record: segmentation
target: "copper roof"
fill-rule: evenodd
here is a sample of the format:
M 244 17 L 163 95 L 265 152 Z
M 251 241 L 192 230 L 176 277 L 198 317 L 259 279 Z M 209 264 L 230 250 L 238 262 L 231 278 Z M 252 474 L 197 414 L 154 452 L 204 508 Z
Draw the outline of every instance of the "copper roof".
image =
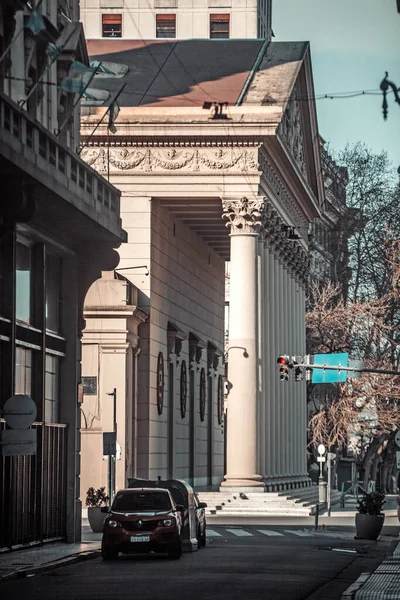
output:
M 232 105 L 236 103 L 259 54 L 264 40 L 150 40 L 99 39 L 87 41 L 88 52 L 91 59 L 121 63 L 129 67 L 128 74 L 122 79 L 96 79 L 96 87 L 108 90 L 111 94 L 119 89 L 123 83 L 127 83 L 119 99 L 119 104 L 124 107 L 135 106 L 201 106 L 205 102 L 226 102 Z

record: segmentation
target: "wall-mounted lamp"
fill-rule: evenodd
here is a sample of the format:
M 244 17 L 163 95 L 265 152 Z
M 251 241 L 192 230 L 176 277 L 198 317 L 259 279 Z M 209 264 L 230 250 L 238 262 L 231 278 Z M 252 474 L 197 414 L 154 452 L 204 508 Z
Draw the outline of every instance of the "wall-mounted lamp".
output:
M 126 270 L 140 269 L 141 268 L 145 269 L 145 273 L 144 273 L 147 277 L 150 273 L 150 272 L 147 266 L 148 265 L 142 265 L 140 266 L 135 266 L 118 268 L 118 267 L 114 269 L 115 271 Z

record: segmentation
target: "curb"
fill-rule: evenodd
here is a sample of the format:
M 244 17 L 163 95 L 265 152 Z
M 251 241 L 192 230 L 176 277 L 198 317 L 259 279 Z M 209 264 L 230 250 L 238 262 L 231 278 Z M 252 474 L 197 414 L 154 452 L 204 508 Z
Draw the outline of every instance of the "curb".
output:
M 96 550 L 85 551 L 77 554 L 68 556 L 59 560 L 35 567 L 19 569 L 2 576 L 0 576 L 0 583 L 21 579 L 45 572 L 54 570 L 63 566 L 68 566 L 83 561 L 93 559 L 101 555 L 101 549 Z

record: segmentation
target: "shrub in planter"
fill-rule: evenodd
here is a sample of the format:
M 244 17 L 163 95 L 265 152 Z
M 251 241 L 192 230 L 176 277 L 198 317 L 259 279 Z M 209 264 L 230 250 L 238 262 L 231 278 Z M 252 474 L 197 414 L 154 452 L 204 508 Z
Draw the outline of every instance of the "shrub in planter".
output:
M 376 540 L 380 534 L 386 517 L 382 511 L 383 504 L 385 503 L 385 495 L 379 492 L 372 492 L 370 493 L 364 493 L 362 497 L 359 499 L 357 507 L 358 511 L 356 515 L 356 538 L 361 539 Z
M 88 508 L 88 520 L 91 528 L 94 533 L 101 533 L 103 530 L 103 526 L 105 515 L 102 509 L 108 506 L 109 498 L 105 492 L 105 488 L 104 486 L 97 489 L 91 487 L 87 490 L 86 501 L 86 505 Z

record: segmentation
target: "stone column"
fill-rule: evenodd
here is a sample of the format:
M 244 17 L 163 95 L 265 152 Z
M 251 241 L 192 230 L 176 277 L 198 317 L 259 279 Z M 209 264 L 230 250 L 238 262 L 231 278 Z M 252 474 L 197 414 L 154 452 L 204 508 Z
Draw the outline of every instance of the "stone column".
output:
M 302 393 L 301 397 L 302 403 L 301 421 L 302 427 L 301 435 L 302 445 L 302 452 L 301 456 L 302 460 L 301 465 L 301 474 L 307 474 L 307 457 L 306 453 L 307 439 L 308 415 L 307 414 L 306 389 L 306 385 L 304 381 L 302 384 Z M 306 341 L 305 318 L 306 290 L 306 283 L 307 271 L 303 271 L 300 275 L 299 293 L 300 297 L 300 309 L 301 337 L 300 335 L 301 352 L 304 356 L 306 352 Z
M 264 271 L 265 267 L 264 262 L 264 240 L 262 235 L 258 240 L 258 291 L 257 295 L 258 305 L 257 309 L 258 321 L 258 362 L 257 366 L 258 372 L 258 411 L 257 416 L 258 432 L 257 436 L 258 440 L 258 470 L 263 477 L 265 473 L 266 438 L 265 425 L 266 389 L 266 379 L 263 369 L 266 358 L 265 335 L 265 318 L 266 312 L 265 308 L 266 302 L 265 275 Z
M 261 476 L 257 472 L 257 374 L 258 370 L 257 313 L 257 273 L 258 241 L 259 233 L 262 228 L 265 208 L 265 199 L 250 200 L 243 198 L 223 201 L 223 217 L 228 219 L 227 225 L 230 229 L 231 250 L 229 342 L 228 354 L 229 358 L 228 379 L 231 387 L 228 398 L 227 419 L 227 473 L 221 485 L 222 489 L 256 490 L 264 487 Z
M 264 248 L 264 318 L 263 322 L 264 334 L 264 347 L 265 351 L 263 364 L 264 390 L 264 401 L 265 405 L 263 426 L 265 443 L 264 444 L 264 470 L 263 475 L 269 477 L 271 474 L 271 461 L 272 439 L 273 428 L 271 427 L 272 421 L 272 413 L 271 409 L 273 398 L 273 385 L 272 370 L 277 359 L 273 360 L 273 329 L 270 324 L 271 303 L 273 296 L 273 289 L 270 284 L 271 274 L 271 256 L 268 244 Z
M 281 452 L 280 445 L 280 441 L 281 437 L 280 430 L 281 411 L 282 399 L 282 384 L 277 371 L 275 379 L 274 417 L 274 438 L 275 442 L 274 447 L 274 477 L 281 476 L 280 459 Z M 277 256 L 274 256 L 274 274 L 273 274 L 275 283 L 274 288 L 274 311 L 273 315 L 274 321 L 274 340 L 277 357 L 282 354 L 281 339 L 281 326 L 280 309 L 281 305 L 280 296 L 280 277 L 279 279 L 280 267 Z

